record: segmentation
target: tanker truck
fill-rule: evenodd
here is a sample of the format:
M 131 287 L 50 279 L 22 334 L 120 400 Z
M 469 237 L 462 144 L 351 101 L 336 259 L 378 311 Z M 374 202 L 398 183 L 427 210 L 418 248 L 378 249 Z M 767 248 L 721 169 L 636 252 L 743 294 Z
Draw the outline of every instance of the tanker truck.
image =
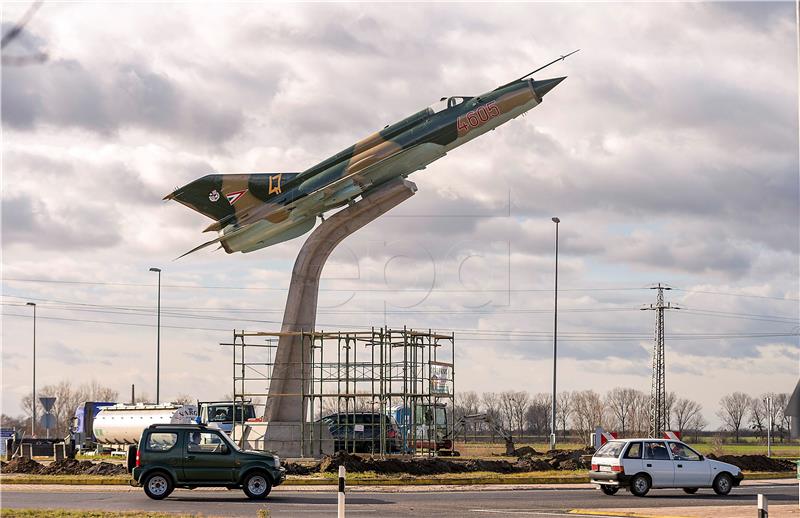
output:
M 196 422 L 198 408 L 194 405 L 166 404 L 155 405 L 151 404 L 119 404 L 102 408 L 94 418 L 93 427 L 93 433 L 99 447 L 122 450 L 128 446 L 138 444 L 143 430 L 153 424 L 187 424 Z

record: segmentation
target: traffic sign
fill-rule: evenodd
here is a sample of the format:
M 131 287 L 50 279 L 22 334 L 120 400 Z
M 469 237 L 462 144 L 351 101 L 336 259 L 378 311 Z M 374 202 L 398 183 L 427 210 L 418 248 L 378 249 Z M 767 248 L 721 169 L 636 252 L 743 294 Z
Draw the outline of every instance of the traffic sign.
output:
M 53 406 L 56 400 L 56 397 L 40 397 L 39 399 L 45 411 L 49 413 Z
M 56 428 L 57 422 L 56 424 L 56 419 L 54 415 L 49 413 L 43 415 L 41 419 L 41 426 L 48 430 Z

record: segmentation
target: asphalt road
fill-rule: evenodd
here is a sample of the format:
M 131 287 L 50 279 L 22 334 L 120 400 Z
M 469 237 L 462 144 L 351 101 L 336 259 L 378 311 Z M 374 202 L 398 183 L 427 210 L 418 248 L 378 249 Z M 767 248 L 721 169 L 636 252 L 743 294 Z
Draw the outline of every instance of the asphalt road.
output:
M 391 492 L 355 490 L 347 494 L 347 514 L 353 516 L 421 517 L 426 516 L 467 518 L 471 516 L 513 517 L 524 516 L 562 516 L 571 509 L 697 506 L 721 506 L 719 516 L 724 516 L 724 505 L 752 505 L 755 513 L 757 493 L 767 494 L 772 505 L 797 503 L 798 491 L 796 484 L 772 484 L 736 488 L 728 497 L 718 497 L 710 490 L 702 490 L 694 496 L 687 496 L 680 490 L 653 490 L 646 498 L 636 498 L 624 491 L 610 498 L 593 489 L 561 488 L 540 489 L 411 491 Z M 4 508 L 56 508 L 115 511 L 150 511 L 196 513 L 206 516 L 256 516 L 258 509 L 268 508 L 271 517 L 336 515 L 337 494 L 335 488 L 319 491 L 299 491 L 276 488 L 267 500 L 260 502 L 248 500 L 240 490 L 177 490 L 164 501 L 149 500 L 140 489 L 116 491 L 63 488 L 57 491 L 48 491 L 44 485 L 41 491 L 3 486 L 0 495 L 0 504 Z

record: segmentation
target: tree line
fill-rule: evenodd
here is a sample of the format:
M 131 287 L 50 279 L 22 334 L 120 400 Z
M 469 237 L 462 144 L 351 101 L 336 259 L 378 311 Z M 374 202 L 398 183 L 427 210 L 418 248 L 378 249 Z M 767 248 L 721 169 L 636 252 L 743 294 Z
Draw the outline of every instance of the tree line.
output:
M 48 385 L 37 390 L 36 411 L 37 420 L 36 427 L 37 437 L 45 437 L 45 429 L 40 422 L 45 412 L 39 400 L 40 397 L 56 397 L 55 403 L 51 411 L 55 420 L 55 428 L 50 429 L 50 437 L 63 437 L 67 436 L 74 415 L 78 406 L 88 401 L 112 402 L 124 402 L 119 399 L 119 391 L 92 381 L 76 386 L 69 381 L 62 381 L 56 384 Z M 33 404 L 32 393 L 21 398 L 21 407 L 24 413 L 16 417 L 4 414 L 0 415 L 0 425 L 4 428 L 12 428 L 26 435 L 30 435 Z M 142 392 L 135 397 L 135 403 L 152 403 L 150 396 L 146 393 Z M 196 402 L 186 395 L 181 395 L 170 402 L 185 404 Z M 130 403 L 130 397 L 124 401 Z
M 561 436 L 576 435 L 583 440 L 599 426 L 619 433 L 620 437 L 647 436 L 649 428 L 649 410 L 650 396 L 643 391 L 626 387 L 616 387 L 603 394 L 591 390 L 558 392 L 556 398 L 556 430 Z M 548 436 L 551 428 L 552 400 L 550 393 L 531 394 L 524 391 L 484 392 L 465 391 L 456 394 L 454 412 L 456 420 L 465 415 L 484 413 L 490 416 L 492 420 L 513 435 L 519 437 L 523 435 Z M 782 440 L 788 435 L 789 417 L 783 413 L 789 399 L 789 393 L 767 393 L 752 397 L 741 392 L 734 392 L 721 398 L 716 414 L 723 424 L 720 430 L 730 432 L 738 442 L 744 429 L 760 437 L 765 437 L 771 415 L 772 435 Z M 701 404 L 690 399 L 678 397 L 673 391 L 666 396 L 668 430 L 697 435 L 708 426 Z M 491 430 L 479 423 L 465 427 L 464 434 L 494 434 Z M 767 405 L 771 397 L 772 405 Z

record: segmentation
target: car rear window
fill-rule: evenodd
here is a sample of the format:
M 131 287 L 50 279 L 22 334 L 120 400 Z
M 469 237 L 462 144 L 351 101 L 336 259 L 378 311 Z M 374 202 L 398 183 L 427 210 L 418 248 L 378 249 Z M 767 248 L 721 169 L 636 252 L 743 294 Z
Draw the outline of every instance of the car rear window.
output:
M 162 452 L 168 451 L 174 447 L 177 442 L 177 433 L 165 432 L 154 432 L 149 435 L 145 449 L 149 451 Z
M 593 456 L 598 457 L 617 458 L 622 451 L 625 445 L 625 443 L 621 441 L 609 441 L 600 448 Z

